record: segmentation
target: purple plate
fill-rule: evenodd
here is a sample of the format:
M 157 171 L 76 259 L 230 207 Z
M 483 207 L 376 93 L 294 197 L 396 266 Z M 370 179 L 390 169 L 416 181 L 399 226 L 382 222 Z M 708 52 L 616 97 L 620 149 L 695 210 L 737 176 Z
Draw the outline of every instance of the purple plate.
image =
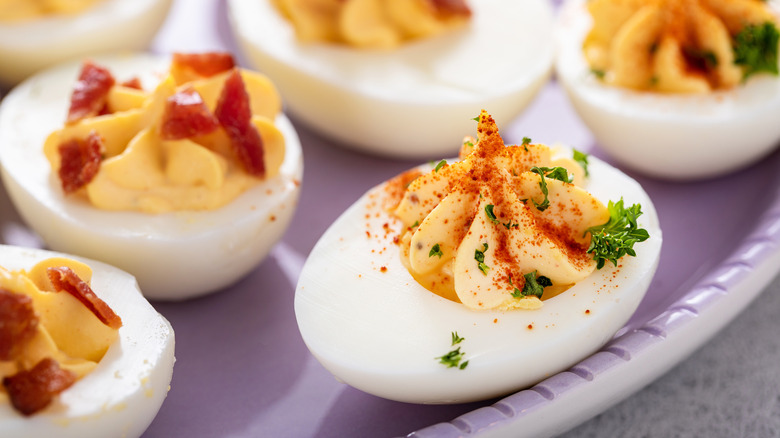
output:
M 419 163 L 388 160 L 360 154 L 331 143 L 299 124 L 293 116 L 304 150 L 305 169 L 299 205 L 288 232 L 266 260 L 242 281 L 216 294 L 181 303 L 152 303 L 173 325 L 177 337 L 175 369 L 169 395 L 144 437 L 250 437 L 267 436 L 370 437 L 542 436 L 563 432 L 627 397 L 681 361 L 740 313 L 764 288 L 780 268 L 780 152 L 776 152 L 757 165 L 733 175 L 702 182 L 680 184 L 657 181 L 635 175 L 655 202 L 664 232 L 664 245 L 657 274 L 646 296 L 625 328 L 603 350 L 532 388 L 503 398 L 461 405 L 418 405 L 395 402 L 368 395 L 336 381 L 310 354 L 299 335 L 293 311 L 293 298 L 298 275 L 307 255 L 326 228 L 367 189 Z M 524 135 L 544 143 L 562 142 L 604 157 L 554 81 L 549 84 L 523 116 L 509 126 L 499 127 L 508 143 L 520 142 Z M 155 52 L 221 50 L 237 51 L 227 26 L 223 1 L 175 2 L 169 19 L 155 43 Z M 0 243 L 40 247 L 41 243 L 16 214 L 4 190 L 0 190 Z

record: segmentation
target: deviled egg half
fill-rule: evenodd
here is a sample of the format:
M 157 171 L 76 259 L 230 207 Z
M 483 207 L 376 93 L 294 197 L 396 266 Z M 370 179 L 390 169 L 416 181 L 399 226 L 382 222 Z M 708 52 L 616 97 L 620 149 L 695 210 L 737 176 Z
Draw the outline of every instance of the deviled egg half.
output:
M 0 60 L 0 85 L 11 86 L 40 70 L 67 61 L 102 52 L 122 50 L 142 50 L 147 48 L 165 19 L 171 4 L 171 0 L 64 0 L 52 1 L 30 0 L 2 0 L 0 4 Z
M 271 77 L 278 86 L 292 114 L 327 137 L 357 150 L 398 158 L 428 158 L 456 154 L 461 132 L 467 132 L 474 108 L 489 107 L 500 124 L 518 116 L 547 80 L 552 68 L 554 44 L 552 38 L 553 10 L 546 0 L 490 0 L 442 2 L 427 0 L 334 0 L 294 2 L 283 0 L 229 0 L 228 5 L 231 25 L 243 52 L 256 67 Z M 450 22 L 445 18 L 458 14 L 462 16 Z M 337 31 L 346 36 L 337 37 L 330 34 Z M 467 2 L 469 13 L 462 12 Z
M 651 176 L 674 180 L 692 180 L 714 177 L 746 167 L 770 153 L 780 142 L 780 125 L 776 122 L 780 107 L 780 78 L 778 74 L 778 2 L 756 0 L 707 0 L 665 1 L 570 0 L 561 8 L 556 29 L 557 51 L 556 68 L 557 76 L 580 116 L 594 134 L 599 145 L 622 164 Z
M 467 138 L 459 161 L 443 161 L 411 170 L 368 191 L 326 230 L 307 258 L 296 289 L 295 312 L 301 335 L 313 355 L 337 378 L 365 392 L 399 401 L 419 403 L 459 403 L 490 398 L 522 389 L 573 365 L 601 347 L 627 322 L 647 290 L 658 263 L 662 237 L 653 203 L 637 182 L 602 161 L 563 147 L 552 149 L 525 139 L 521 145 L 505 146 L 493 119 L 484 112 L 479 117 L 478 139 Z
M 169 323 L 143 297 L 134 278 L 121 270 L 102 263 L 41 250 L 0 245 L 0 296 L 3 322 L 0 326 L 0 435 L 6 437 L 60 437 L 65 438 L 102 437 L 138 437 L 145 431 L 158 412 L 169 390 L 174 362 L 174 333 Z
M 205 294 L 229 286 L 256 266 L 285 232 L 296 207 L 302 175 L 302 150 L 294 128 L 281 111 L 280 97 L 267 77 L 235 67 L 231 55 L 224 52 L 160 57 L 140 54 L 111 56 L 67 64 L 36 75 L 13 90 L 0 105 L 0 160 L 4 185 L 21 216 L 50 248 L 107 262 L 134 274 L 147 298 L 174 300 Z

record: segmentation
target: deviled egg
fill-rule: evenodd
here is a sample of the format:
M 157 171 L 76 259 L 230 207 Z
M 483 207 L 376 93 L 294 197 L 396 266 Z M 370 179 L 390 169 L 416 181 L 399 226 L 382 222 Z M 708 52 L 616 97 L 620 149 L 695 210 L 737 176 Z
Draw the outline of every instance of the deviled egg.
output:
M 134 278 L 125 272 L 105 264 L 41 250 L 0 245 L 0 294 L 3 300 L 2 349 L 0 353 L 0 375 L 3 385 L 0 389 L 0 435 L 7 437 L 139 437 L 154 419 L 168 392 L 174 363 L 174 333 L 169 323 L 143 297 Z
M 148 298 L 176 300 L 216 291 L 237 281 L 259 263 L 287 229 L 297 202 L 302 175 L 302 152 L 296 133 L 288 119 L 280 113 L 281 103 L 273 85 L 263 75 L 235 68 L 230 54 L 175 54 L 172 58 L 137 54 L 95 58 L 87 62 L 74 62 L 38 74 L 10 92 L 0 108 L 0 158 L 4 185 L 23 219 L 53 249 L 104 261 L 134 274 Z M 253 140 L 252 147 L 236 148 L 240 140 Z M 104 86 L 103 100 L 90 99 Z M 237 123 L 235 112 L 244 123 Z
M 525 139 L 521 145 L 505 146 L 493 119 L 483 112 L 480 116 L 478 139 L 466 139 L 460 161 L 443 161 L 409 171 L 368 191 L 326 230 L 305 262 L 296 290 L 295 311 L 302 338 L 314 356 L 339 379 L 365 392 L 399 401 L 419 403 L 460 403 L 498 396 L 526 387 L 575 364 L 607 342 L 629 319 L 648 288 L 659 259 L 662 237 L 653 203 L 637 182 L 600 160 L 560 147 L 556 151 Z
M 778 74 L 778 2 L 754 0 L 643 1 L 624 2 L 609 0 L 570 0 L 560 10 L 556 31 L 558 49 L 556 63 L 557 76 L 578 113 L 594 134 L 599 145 L 622 164 L 651 176 L 675 180 L 690 180 L 714 177 L 746 167 L 770 153 L 780 143 L 780 125 L 776 121 L 780 108 L 780 78 Z
M 86 0 L 72 1 L 2 0 L 0 4 L 0 60 L 0 85 L 13 85 L 42 69 L 67 61 L 102 52 L 121 50 L 145 50 L 165 20 L 172 0 Z
M 228 2 L 230 23 L 243 52 L 256 67 L 271 77 L 280 89 L 292 114 L 327 137 L 359 150 L 386 156 L 404 158 L 428 158 L 456 154 L 462 132 L 467 132 L 474 108 L 489 107 L 501 124 L 518 116 L 548 79 L 553 63 L 552 7 L 546 0 L 482 0 L 466 2 L 471 11 L 468 21 L 438 32 L 396 42 L 386 27 L 392 12 L 379 10 L 386 4 L 406 12 L 396 20 L 413 28 L 426 29 L 429 23 L 419 10 L 432 8 L 437 4 L 459 4 L 464 2 L 437 2 L 421 0 L 295 2 L 262 0 L 232 0 Z M 335 41 L 312 41 L 299 38 L 301 34 L 274 3 L 306 5 L 316 11 L 342 7 L 348 10 L 339 22 L 355 25 L 353 40 L 371 40 L 376 32 L 381 40 L 390 39 L 392 48 L 355 47 Z

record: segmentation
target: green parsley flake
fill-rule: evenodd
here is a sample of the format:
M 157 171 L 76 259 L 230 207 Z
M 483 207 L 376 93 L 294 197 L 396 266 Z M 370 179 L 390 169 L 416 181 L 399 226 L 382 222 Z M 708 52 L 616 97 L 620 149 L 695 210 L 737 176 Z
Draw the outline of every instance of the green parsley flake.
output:
M 583 169 L 586 177 L 589 176 L 589 170 L 588 168 L 589 164 L 588 160 L 589 154 L 580 151 L 576 149 L 573 149 L 573 160 L 579 164 Z
M 440 244 L 436 243 L 431 249 L 429 253 L 429 257 L 437 256 L 440 258 L 444 255 L 440 248 Z
M 552 286 L 552 282 L 547 276 L 537 276 L 537 270 L 524 275 L 525 283 L 521 292 L 520 288 L 515 287 L 512 296 L 516 298 L 522 298 L 530 295 L 542 298 L 544 287 Z M 510 276 L 510 285 L 512 284 Z
M 475 250 L 475 259 L 478 263 L 478 268 L 485 276 L 490 269 L 491 268 L 484 263 L 485 256 L 484 252 L 486 252 L 488 248 L 488 244 L 483 242 L 483 249 L 480 251 L 479 249 Z
M 617 266 L 617 260 L 626 255 L 637 256 L 632 246 L 636 243 L 649 239 L 649 233 L 644 229 L 638 227 L 637 219 L 642 213 L 640 204 L 634 204 L 629 209 L 624 208 L 622 197 L 616 204 L 609 200 L 608 209 L 611 218 L 604 224 L 588 228 L 585 233 L 591 233 L 591 242 L 587 252 L 592 254 L 597 263 L 597 269 L 601 269 L 607 260 Z
M 539 185 L 545 198 L 541 203 L 537 203 L 534 199 L 530 199 L 539 211 L 544 211 L 550 204 L 548 197 L 549 193 L 545 177 L 558 180 L 564 182 L 571 183 L 573 178 L 568 176 L 568 172 L 566 168 L 560 166 L 551 168 L 549 167 L 540 167 L 534 166 L 531 171 L 540 175 L 540 180 Z
M 460 351 L 461 346 L 440 357 L 436 357 L 437 360 L 448 368 L 458 368 L 462 370 L 466 368 L 469 361 L 462 361 L 466 353 Z M 451 347 L 461 343 L 465 339 L 457 335 L 457 332 L 451 332 L 452 342 Z
M 484 209 L 488 218 L 492 223 L 496 224 L 500 223 L 499 222 L 496 217 L 493 210 L 495 205 L 491 204 L 487 204 Z
M 434 169 L 434 172 L 438 172 L 443 166 L 447 165 L 447 161 L 443 159 L 437 163 Z
M 747 25 L 735 36 L 733 49 L 735 58 L 733 63 L 743 66 L 743 80 L 756 73 L 765 72 L 778 75 L 778 42 L 780 39 L 780 34 L 774 23 L 769 22 L 758 25 Z
M 462 342 L 465 338 L 459 336 L 457 332 L 457 331 L 451 333 L 452 342 L 451 345 L 454 346 Z

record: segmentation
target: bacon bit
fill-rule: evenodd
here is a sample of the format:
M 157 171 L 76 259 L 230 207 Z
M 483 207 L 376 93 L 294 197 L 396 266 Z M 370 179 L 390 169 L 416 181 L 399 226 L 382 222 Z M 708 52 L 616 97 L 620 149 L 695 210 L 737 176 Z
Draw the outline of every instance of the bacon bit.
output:
M 263 158 L 263 142 L 257 129 L 251 122 L 251 112 L 249 98 L 239 71 L 235 68 L 226 79 L 215 110 L 215 115 L 230 138 L 233 149 L 246 171 L 251 175 L 261 178 L 265 175 L 265 164 Z
M 163 140 L 177 140 L 210 133 L 218 128 L 219 122 L 209 110 L 199 93 L 190 87 L 174 94 L 167 99 L 160 129 L 160 135 Z
M 72 92 L 70 105 L 66 121 L 67 124 L 75 123 L 84 118 L 99 115 L 105 109 L 110 88 L 115 84 L 115 80 L 109 70 L 90 61 L 85 61 L 77 81 Z
M 92 131 L 85 140 L 75 138 L 60 144 L 58 150 L 60 155 L 61 161 L 60 167 L 58 172 L 62 185 L 63 191 L 67 194 L 74 192 L 89 183 L 99 171 L 102 155 L 104 149 L 103 140 L 96 131 Z
M 20 346 L 33 337 L 36 331 L 38 322 L 38 318 L 34 310 L 31 297 L 21 294 L 14 293 L 0 287 L 0 360 L 11 360 L 16 346 Z
M 77 379 L 76 374 L 68 370 L 62 369 L 53 358 L 44 358 L 31 369 L 26 371 L 21 371 L 12 376 L 3 378 L 3 384 L 7 391 L 13 406 L 26 417 L 46 408 L 52 401 L 55 396 L 72 385 Z
M 119 329 L 122 325 L 121 318 L 101 299 L 94 293 L 89 285 L 85 282 L 71 269 L 63 266 L 64 267 L 51 267 L 47 269 L 47 275 L 56 291 L 64 291 L 71 294 L 81 302 L 102 322 L 106 325 L 114 329 Z
M 210 77 L 223 72 L 233 69 L 236 65 L 233 57 L 230 53 L 224 52 L 208 52 L 195 54 L 175 53 L 172 55 L 171 71 L 175 71 L 184 72 L 188 71 L 202 77 Z
M 121 86 L 125 87 L 139 90 L 143 90 L 142 84 L 139 78 L 138 77 L 134 77 L 130 79 L 121 83 Z
M 454 16 L 458 15 L 466 17 L 470 17 L 472 12 L 464 0 L 429 0 L 432 7 L 440 14 L 444 16 Z

